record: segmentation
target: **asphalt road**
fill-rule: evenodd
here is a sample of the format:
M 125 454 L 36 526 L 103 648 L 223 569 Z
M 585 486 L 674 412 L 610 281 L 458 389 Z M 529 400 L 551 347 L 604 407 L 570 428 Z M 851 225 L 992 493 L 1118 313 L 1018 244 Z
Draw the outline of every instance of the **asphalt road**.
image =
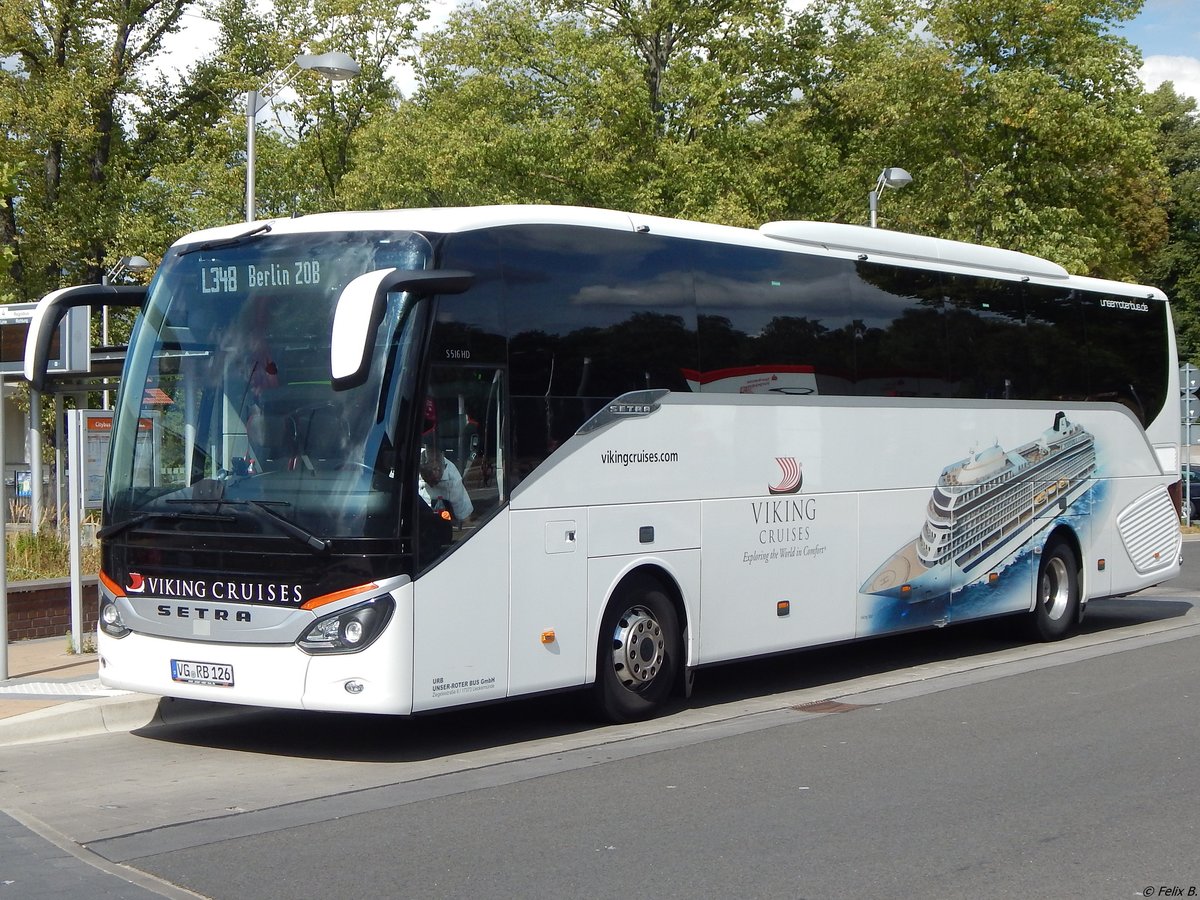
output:
M 1093 604 L 1082 633 L 1058 645 L 1027 645 L 998 621 L 704 670 L 691 703 L 650 724 L 596 727 L 571 695 L 405 721 L 257 712 L 217 722 L 0 750 L 0 807 L 16 818 L 0 817 L 0 898 L 205 896 L 214 898 L 437 897 L 1114 897 L 1200 892 L 1200 741 L 1200 545 L 1188 544 L 1185 576 L 1147 595 Z

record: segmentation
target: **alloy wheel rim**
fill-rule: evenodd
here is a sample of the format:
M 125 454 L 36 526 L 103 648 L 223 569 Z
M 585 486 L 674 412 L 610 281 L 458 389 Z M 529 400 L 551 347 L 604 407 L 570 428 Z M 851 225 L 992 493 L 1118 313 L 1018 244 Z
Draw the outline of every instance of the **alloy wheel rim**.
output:
M 636 606 L 627 610 L 617 621 L 613 637 L 613 667 L 618 680 L 628 689 L 638 691 L 645 689 L 661 672 L 665 660 L 666 646 L 662 627 L 651 611 L 644 606 Z

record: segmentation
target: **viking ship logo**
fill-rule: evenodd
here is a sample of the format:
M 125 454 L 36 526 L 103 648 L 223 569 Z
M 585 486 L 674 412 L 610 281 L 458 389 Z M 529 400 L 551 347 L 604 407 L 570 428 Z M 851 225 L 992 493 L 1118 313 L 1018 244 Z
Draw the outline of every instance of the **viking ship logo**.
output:
M 132 572 L 129 575 L 129 583 L 126 588 L 127 593 L 140 593 L 144 591 L 145 587 L 143 574 Z
M 803 480 L 801 464 L 793 457 L 777 457 L 776 461 L 780 468 L 782 477 L 778 484 L 769 486 L 769 494 L 793 494 L 799 491 Z

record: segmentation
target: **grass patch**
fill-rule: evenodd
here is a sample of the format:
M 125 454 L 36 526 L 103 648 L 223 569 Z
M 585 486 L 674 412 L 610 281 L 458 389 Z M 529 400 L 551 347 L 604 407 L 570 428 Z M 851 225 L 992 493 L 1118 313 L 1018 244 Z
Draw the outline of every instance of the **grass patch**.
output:
M 74 643 L 73 636 L 68 632 L 65 637 L 66 643 L 66 652 L 68 655 L 91 654 L 96 652 L 95 632 L 85 632 L 82 636 L 82 646 L 77 648 Z
M 60 537 L 52 528 L 35 535 L 29 532 L 9 533 L 7 545 L 7 577 L 10 582 L 17 581 L 65 578 L 70 576 L 70 541 Z M 81 570 L 85 576 L 95 574 L 100 568 L 99 545 L 81 548 Z

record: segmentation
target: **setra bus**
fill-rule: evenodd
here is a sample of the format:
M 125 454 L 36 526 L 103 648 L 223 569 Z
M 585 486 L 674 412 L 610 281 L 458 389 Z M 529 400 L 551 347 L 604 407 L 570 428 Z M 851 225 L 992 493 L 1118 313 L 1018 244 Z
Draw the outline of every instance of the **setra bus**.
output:
M 779 221 L 750 230 L 593 209 L 536 205 L 312 215 L 202 231 L 173 245 L 149 288 L 128 351 L 115 418 L 105 497 L 98 646 L 105 685 L 159 695 L 275 707 L 407 715 L 549 691 L 589 689 L 604 716 L 619 722 L 652 714 L 707 664 L 982 618 L 1020 614 L 1043 641 L 1065 636 L 1093 599 L 1132 592 L 1174 577 L 1180 570 L 1178 376 L 1170 307 L 1157 289 L 1072 276 L 1056 264 L 1017 252 L 847 225 Z

